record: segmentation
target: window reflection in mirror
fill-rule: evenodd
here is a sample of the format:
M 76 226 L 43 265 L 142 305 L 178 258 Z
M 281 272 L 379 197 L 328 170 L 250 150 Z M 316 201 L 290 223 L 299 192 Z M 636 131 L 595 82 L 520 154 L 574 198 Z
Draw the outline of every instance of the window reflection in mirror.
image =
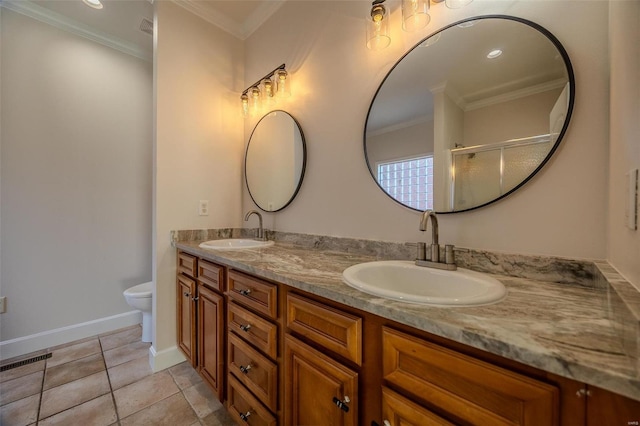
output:
M 295 197 L 300 187 L 304 174 L 306 162 L 306 147 L 303 133 L 297 121 L 290 115 L 284 111 L 279 110 L 268 113 L 257 123 L 250 138 L 245 157 L 245 178 L 249 193 L 255 204 L 261 209 L 268 212 L 279 211 L 288 205 Z
M 571 65 L 563 47 L 548 31 L 529 21 L 503 16 L 491 16 L 464 21 L 450 26 L 419 43 L 398 62 L 383 81 L 371 104 L 365 128 L 365 154 L 370 171 L 377 183 L 391 198 L 410 208 L 423 211 L 429 204 L 414 201 L 432 197 L 432 208 L 439 212 L 465 211 L 491 203 L 516 190 L 538 171 L 553 153 L 567 128 L 573 104 L 574 84 Z M 393 182 L 388 182 L 390 174 L 380 174 L 379 165 L 402 162 L 429 156 L 433 158 L 432 179 L 428 182 L 411 170 L 393 170 Z

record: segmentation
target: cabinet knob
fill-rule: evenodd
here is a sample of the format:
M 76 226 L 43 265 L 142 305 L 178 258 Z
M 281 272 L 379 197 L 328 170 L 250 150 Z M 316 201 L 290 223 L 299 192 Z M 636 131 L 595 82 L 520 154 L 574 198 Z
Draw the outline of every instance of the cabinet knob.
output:
M 195 297 L 191 299 L 194 301 L 198 301 L 199 299 L 199 297 Z
M 190 297 L 191 295 L 190 293 L 186 292 L 185 292 L 182 294 L 186 297 Z
M 390 422 L 389 421 L 385 419 L 383 422 L 383 426 L 392 426 Z
M 245 413 L 240 415 L 241 420 L 248 422 L 248 418 L 250 417 L 251 413 L 252 412 L 248 411 Z
M 343 401 L 340 401 L 337 397 L 333 397 L 333 403 L 344 412 L 349 412 L 349 406 L 346 404 L 350 402 L 349 396 L 345 396 Z
M 244 290 L 240 290 L 240 294 L 247 296 L 247 295 L 251 294 L 251 289 L 242 289 Z
M 584 388 L 582 388 L 576 392 L 576 396 L 580 398 L 587 396 L 586 397 L 592 396 L 591 395 L 591 391 Z
M 246 332 L 247 332 L 251 329 L 251 325 L 250 324 L 242 325 L 241 323 L 240 328 L 240 329 Z
M 251 364 L 249 364 L 245 366 L 240 366 L 239 368 L 242 373 L 247 374 L 248 374 L 249 370 L 251 370 L 252 367 Z

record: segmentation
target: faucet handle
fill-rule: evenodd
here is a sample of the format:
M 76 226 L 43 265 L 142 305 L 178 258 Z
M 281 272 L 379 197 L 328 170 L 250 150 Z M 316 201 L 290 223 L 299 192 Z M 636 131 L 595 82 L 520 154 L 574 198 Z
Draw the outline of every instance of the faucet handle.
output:
M 418 242 L 417 245 L 417 249 L 416 260 L 426 260 L 426 243 L 424 242 Z
M 452 245 L 447 244 L 446 246 L 445 244 L 445 262 L 443 263 L 450 264 L 455 264 L 455 257 L 454 246 Z

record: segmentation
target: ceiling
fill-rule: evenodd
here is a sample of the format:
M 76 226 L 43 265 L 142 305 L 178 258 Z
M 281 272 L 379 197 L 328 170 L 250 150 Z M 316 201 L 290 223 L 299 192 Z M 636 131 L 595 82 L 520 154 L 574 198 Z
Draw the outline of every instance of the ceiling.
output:
M 104 7 L 99 10 L 87 6 L 80 0 L 0 0 L 1 6 L 57 27 L 150 61 L 153 54 L 153 40 L 152 33 L 154 9 L 153 1 L 170 1 L 242 40 L 246 39 L 282 6 L 286 0 L 102 0 Z M 147 28 L 147 32 L 141 31 L 144 24 Z

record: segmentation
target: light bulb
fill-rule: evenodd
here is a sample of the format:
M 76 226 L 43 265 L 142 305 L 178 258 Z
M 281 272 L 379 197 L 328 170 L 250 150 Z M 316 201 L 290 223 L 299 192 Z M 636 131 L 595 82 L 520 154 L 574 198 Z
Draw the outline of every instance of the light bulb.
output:
M 257 115 L 260 111 L 260 102 L 261 94 L 259 88 L 255 86 L 251 88 L 250 107 L 250 111 L 252 115 Z
M 372 50 L 378 50 L 383 49 L 389 46 L 391 41 L 389 34 L 389 21 L 386 17 L 387 13 L 386 9 L 382 4 L 383 1 L 377 0 L 372 3 L 372 7 L 370 14 L 366 21 L 366 35 L 367 47 Z
M 247 94 L 245 93 L 244 92 L 241 96 L 241 98 L 242 112 L 244 117 L 248 116 L 249 112 L 249 98 Z
M 277 97 L 282 98 L 286 98 L 291 95 L 290 88 L 290 79 L 289 75 L 286 70 L 282 69 L 278 69 L 275 74 L 277 85 Z
M 274 90 L 273 83 L 270 78 L 266 78 L 261 81 L 262 92 L 263 96 L 263 100 L 267 105 L 271 105 L 275 104 L 275 95 Z

